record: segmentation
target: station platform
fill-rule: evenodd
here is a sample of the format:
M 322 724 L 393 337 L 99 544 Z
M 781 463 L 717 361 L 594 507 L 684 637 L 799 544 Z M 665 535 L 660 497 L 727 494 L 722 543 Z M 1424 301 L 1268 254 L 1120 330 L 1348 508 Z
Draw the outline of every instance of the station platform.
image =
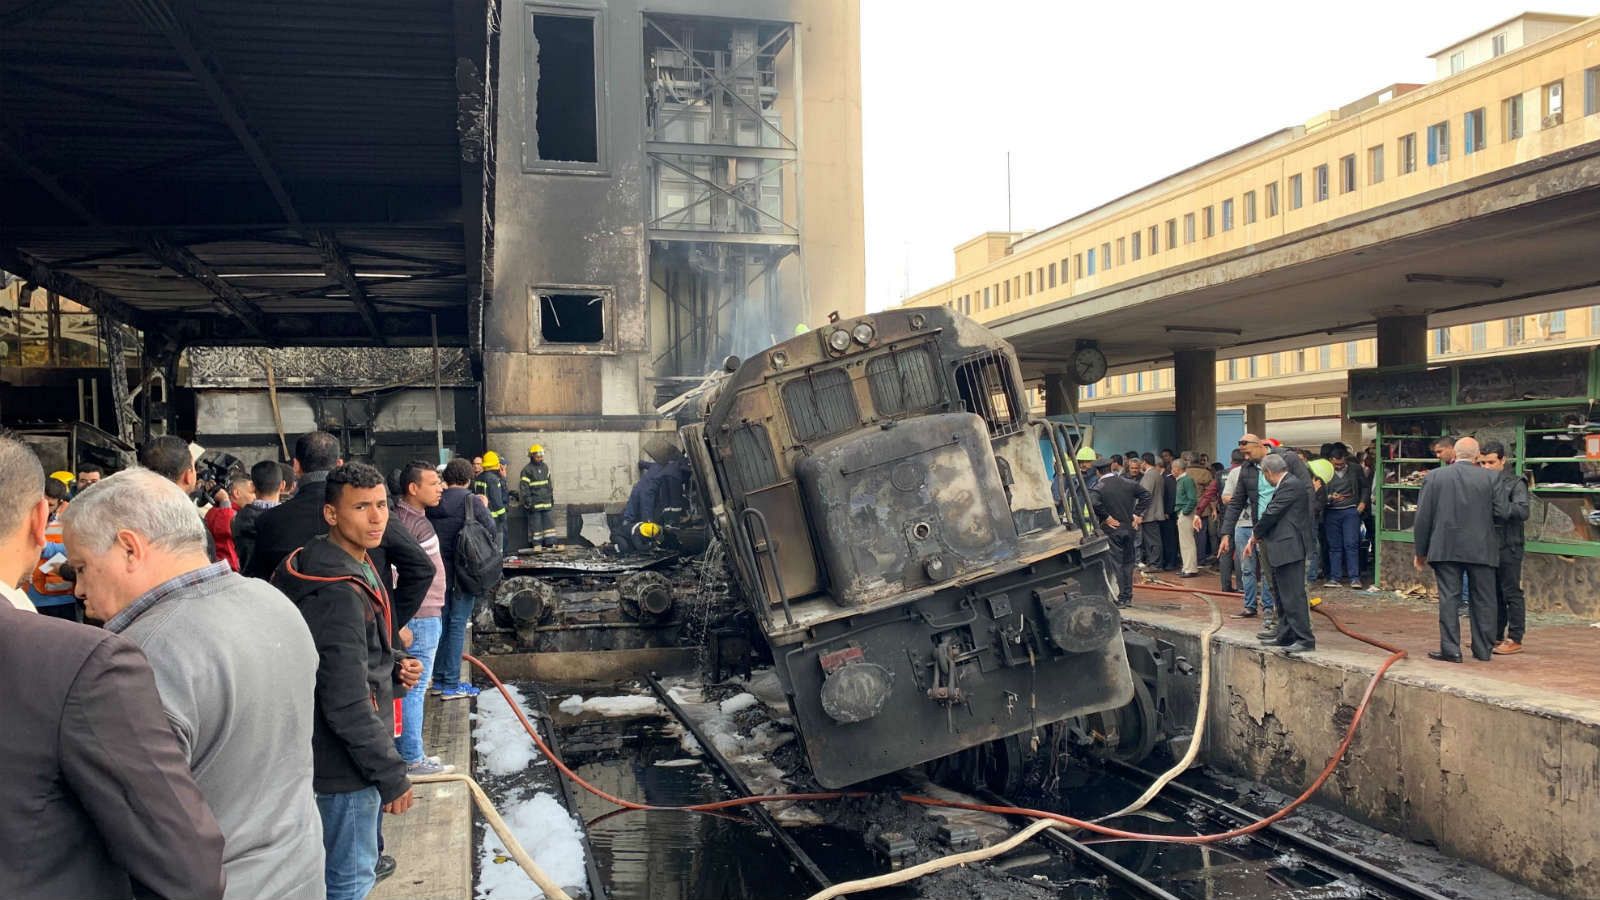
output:
M 369 895 L 369 900 L 464 900 L 474 895 L 473 857 L 474 851 L 473 809 L 468 787 L 460 782 L 416 785 L 416 803 L 404 816 L 383 815 L 384 854 L 395 857 L 398 867 L 392 876 L 379 883 Z M 472 772 L 471 702 L 443 702 L 434 696 L 427 697 L 424 716 L 424 746 L 427 752 L 456 767 L 458 773 Z
M 1454 664 L 1428 660 L 1425 653 L 1438 647 L 1437 606 L 1429 599 L 1319 587 L 1309 592 L 1347 627 L 1409 651 L 1380 682 L 1347 756 L 1317 794 L 1316 802 L 1380 829 L 1437 847 L 1555 897 L 1600 897 L 1600 653 L 1600 632 L 1571 617 L 1531 616 L 1522 654 Z M 1337 747 L 1373 674 L 1388 654 L 1338 633 L 1323 616 L 1312 615 L 1318 650 L 1292 657 L 1261 647 L 1255 639 L 1260 619 L 1227 619 L 1213 643 L 1213 669 L 1202 761 L 1296 795 L 1315 778 Z M 1199 636 L 1209 623 L 1209 608 L 1191 595 L 1136 588 L 1133 607 L 1123 612 L 1131 626 L 1171 643 L 1195 668 L 1193 675 L 1178 674 L 1168 701 L 1178 722 L 1193 722 L 1199 695 Z M 1224 616 L 1243 608 L 1237 598 L 1217 597 Z M 1192 587 L 1215 588 L 1215 578 L 1200 578 Z M 1169 579 L 1186 588 L 1190 579 Z

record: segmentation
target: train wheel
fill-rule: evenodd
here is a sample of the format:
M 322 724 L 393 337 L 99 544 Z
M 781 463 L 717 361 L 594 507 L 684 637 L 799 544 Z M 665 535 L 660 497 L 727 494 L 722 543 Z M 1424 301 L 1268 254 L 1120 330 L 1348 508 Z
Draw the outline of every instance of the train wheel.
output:
M 1137 764 L 1150 754 L 1160 736 L 1154 699 L 1144 681 L 1136 675 L 1134 679 L 1134 698 L 1130 703 L 1116 709 L 1073 718 L 1070 722 L 1074 742 L 1094 756 L 1113 759 L 1130 764 Z
M 1012 736 L 983 744 L 927 763 L 924 768 L 931 780 L 952 789 L 970 793 L 982 789 L 987 789 L 1003 796 L 1010 796 L 1022 786 L 1026 760 L 1023 743 L 1020 736 Z

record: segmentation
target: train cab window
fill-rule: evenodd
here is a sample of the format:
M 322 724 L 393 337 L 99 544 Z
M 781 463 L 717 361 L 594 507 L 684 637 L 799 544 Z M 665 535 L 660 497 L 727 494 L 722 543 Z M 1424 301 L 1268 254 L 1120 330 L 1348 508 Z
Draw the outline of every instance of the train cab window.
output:
M 788 383 L 782 390 L 783 400 L 795 440 L 806 441 L 839 433 L 859 425 L 859 415 L 849 377 L 844 369 L 836 368 L 811 373 Z
M 1021 430 L 1020 412 L 1021 407 L 1017 400 L 1018 394 L 1011 375 L 1011 368 L 1006 356 L 990 351 L 960 364 L 956 369 L 955 378 L 960 397 L 967 410 L 984 417 L 992 438 L 1016 433 Z
M 776 483 L 778 479 L 771 443 L 765 427 L 758 423 L 750 423 L 731 431 L 731 456 L 726 463 L 726 470 L 730 481 L 738 493 L 749 494 Z
M 873 403 L 877 414 L 885 416 L 930 408 L 942 402 L 943 394 L 931 354 L 927 347 L 912 347 L 873 359 L 867 366 L 867 375 Z

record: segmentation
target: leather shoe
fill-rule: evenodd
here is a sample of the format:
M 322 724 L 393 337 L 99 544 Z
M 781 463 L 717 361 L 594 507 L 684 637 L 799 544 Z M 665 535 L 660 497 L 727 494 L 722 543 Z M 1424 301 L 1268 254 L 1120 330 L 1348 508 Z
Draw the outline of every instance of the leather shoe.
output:
M 1438 661 L 1460 664 L 1464 660 L 1458 655 L 1452 656 L 1436 651 L 1427 651 L 1428 658 Z
M 381 854 L 374 868 L 374 872 L 377 881 L 381 881 L 393 875 L 397 867 L 397 862 L 394 857 Z
M 1314 651 L 1317 648 L 1314 642 L 1299 640 L 1283 646 L 1283 652 L 1287 655 Z
M 1274 632 L 1269 634 L 1257 634 L 1258 643 L 1267 647 L 1283 647 L 1293 642 L 1292 638 L 1288 636 L 1280 635 Z
M 1522 652 L 1523 648 L 1520 642 L 1507 638 L 1494 647 L 1492 653 L 1500 655 L 1508 655 Z
M 1249 609 L 1229 615 L 1231 619 L 1243 619 L 1256 618 L 1258 615 L 1258 611 L 1251 609 Z

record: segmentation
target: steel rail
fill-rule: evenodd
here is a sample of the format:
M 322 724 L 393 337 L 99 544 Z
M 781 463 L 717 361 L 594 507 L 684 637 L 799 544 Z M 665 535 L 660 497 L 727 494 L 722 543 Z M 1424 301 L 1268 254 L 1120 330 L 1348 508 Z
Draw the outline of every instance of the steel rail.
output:
M 1090 864 L 1144 896 L 1158 900 L 1183 900 L 1139 874 L 1113 860 L 1059 828 L 1051 828 L 1039 833 L 1038 838 L 1053 843 L 1057 847 Z M 1016 806 L 1012 802 L 986 789 L 981 789 L 975 792 L 978 797 L 991 805 L 1000 806 Z
M 1264 830 L 1273 837 L 1327 864 L 1342 870 L 1339 874 L 1351 874 L 1373 883 L 1384 891 L 1409 900 L 1450 900 L 1446 896 L 1365 860 L 1287 828 L 1280 823 L 1273 823 Z M 1174 780 L 1165 789 L 1200 805 L 1217 818 L 1242 824 L 1256 823 L 1262 818 L 1243 808 Z M 1109 767 L 1133 779 L 1151 781 L 1157 776 L 1134 765 L 1112 759 L 1106 761 Z
M 699 726 L 671 696 L 653 672 L 646 676 L 647 683 L 658 698 L 692 735 L 730 783 L 738 796 L 745 797 L 754 795 L 748 785 Z M 814 861 L 777 822 L 763 804 L 754 804 L 750 808 L 751 813 L 767 830 L 800 870 L 820 889 L 826 889 L 834 885 Z
M 580 829 L 580 842 L 585 855 L 585 869 L 590 891 L 590 900 L 609 900 L 598 865 L 597 859 L 590 841 L 589 829 L 586 825 Z M 561 755 L 558 731 L 550 719 L 548 697 L 541 688 L 536 692 L 539 702 L 539 714 L 546 726 L 548 744 L 556 755 Z M 575 816 L 580 814 L 568 781 L 557 772 L 554 779 L 560 794 L 560 801 L 565 809 Z

